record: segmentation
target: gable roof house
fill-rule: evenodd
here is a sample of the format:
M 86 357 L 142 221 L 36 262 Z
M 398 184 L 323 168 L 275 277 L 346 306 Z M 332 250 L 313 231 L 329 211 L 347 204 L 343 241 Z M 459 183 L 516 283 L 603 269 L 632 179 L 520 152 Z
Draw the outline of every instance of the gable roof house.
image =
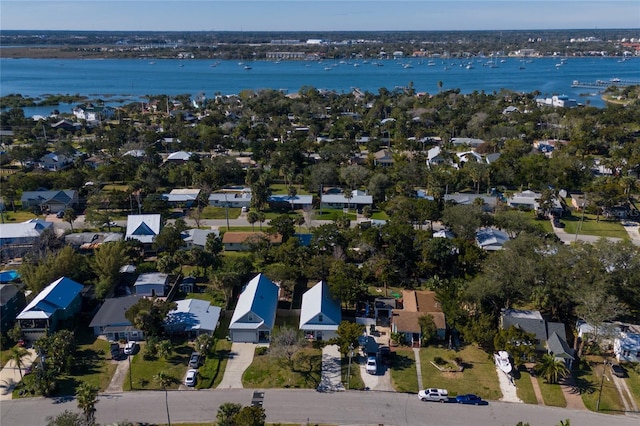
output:
M 360 212 L 364 206 L 372 206 L 373 202 L 373 199 L 371 195 L 367 195 L 366 192 L 359 190 L 352 190 L 350 198 L 347 198 L 344 193 L 336 194 L 322 194 L 321 199 L 321 208 L 336 209 L 355 208 Z
M 15 257 L 19 257 L 31 248 L 33 244 L 41 235 L 46 229 L 50 228 L 54 224 L 38 219 L 32 219 L 28 221 L 20 223 L 10 223 L 0 224 L 0 256 L 2 259 Z
M 81 293 L 84 286 L 66 277 L 62 277 L 50 284 L 37 295 L 21 312 L 17 317 L 25 339 L 30 341 L 34 341 L 48 334 L 56 331 L 60 322 L 69 319 L 79 312 L 81 305 Z
M 311 207 L 313 203 L 313 195 L 296 195 L 292 197 L 288 195 L 270 195 L 267 200 L 271 208 L 282 208 L 286 206 L 289 209 L 302 209 L 305 207 Z
M 303 331 L 308 338 L 312 338 L 316 340 L 326 340 L 337 337 L 337 330 L 342 318 L 340 304 L 331 294 L 328 284 L 324 281 L 320 281 L 310 289 L 303 294 L 301 308 L 299 329 Z
M 549 322 L 544 319 L 539 311 L 531 310 L 505 309 L 501 312 L 500 323 L 501 328 L 505 330 L 514 327 L 535 335 L 537 342 L 536 350 L 541 351 L 545 351 L 553 355 L 557 359 L 561 359 L 565 361 L 570 368 L 574 358 L 574 351 L 567 342 L 565 324 L 556 322 Z
M 94 317 L 89 325 L 93 330 L 95 336 L 104 336 L 110 341 L 128 340 L 138 341 L 144 339 L 144 333 L 132 325 L 131 323 L 125 316 L 126 311 L 132 306 L 136 304 L 144 296 L 136 295 L 106 299 Z
M 48 170 L 53 171 L 57 171 L 62 170 L 70 166 L 73 162 L 73 157 L 54 152 L 45 154 L 38 162 L 39 167 Z
M 186 230 L 183 234 L 182 237 L 187 249 L 198 247 L 205 248 L 206 244 L 209 234 L 214 234 L 219 237 L 219 230 L 203 229 L 194 228 Z
M 217 327 L 221 311 L 220 307 L 211 305 L 209 301 L 194 299 L 184 299 L 176 302 L 177 308 L 169 312 L 164 322 L 164 327 L 167 332 L 171 334 L 186 334 L 190 339 L 202 334 L 212 335 Z
M 431 315 L 437 330 L 436 337 L 441 340 L 445 338 L 446 332 L 446 319 L 440 303 L 436 299 L 436 295 L 434 291 L 426 291 L 402 290 L 402 309 L 394 309 L 392 313 L 391 328 L 391 332 L 403 334 L 405 342 L 414 347 L 420 347 L 422 340 L 422 332 L 419 322 L 419 318 L 427 314 Z
M 202 190 L 198 188 L 194 189 L 184 188 L 179 189 L 173 189 L 169 194 L 163 194 L 163 198 L 165 198 L 170 206 L 184 206 L 188 208 L 192 206 L 196 203 L 198 197 L 201 191 Z
M 245 207 L 249 208 L 251 203 L 252 195 L 251 191 L 243 191 L 240 193 L 231 193 L 227 192 L 215 193 L 210 194 L 208 199 L 210 206 L 219 207 L 223 207 L 240 208 Z
M 275 322 L 279 292 L 279 287 L 261 273 L 248 282 L 240 295 L 229 326 L 230 337 L 232 342 L 250 342 L 254 343 L 268 341 Z
M 21 197 L 22 208 L 28 210 L 34 207 L 38 207 L 43 212 L 57 213 L 78 204 L 78 198 L 76 190 L 39 190 L 35 191 L 24 191 Z
M 138 239 L 141 243 L 149 245 L 152 244 L 156 237 L 159 233 L 161 228 L 161 214 L 144 214 L 142 215 L 128 215 L 125 239 L 127 240 L 132 239 Z
M 268 240 L 270 244 L 282 244 L 282 235 L 278 234 L 270 234 L 263 232 L 241 232 L 229 231 L 224 233 L 222 240 L 223 246 L 225 251 L 246 251 L 251 249 L 251 244 L 254 242 L 258 242 L 262 239 Z

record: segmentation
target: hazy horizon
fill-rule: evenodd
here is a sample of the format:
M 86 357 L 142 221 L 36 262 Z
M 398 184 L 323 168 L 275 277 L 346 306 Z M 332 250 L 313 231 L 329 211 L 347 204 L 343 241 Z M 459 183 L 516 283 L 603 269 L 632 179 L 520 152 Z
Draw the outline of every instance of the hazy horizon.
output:
M 573 0 L 551 1 L 542 0 L 512 1 L 450 0 L 446 1 L 412 0 L 393 1 L 369 0 L 278 0 L 238 0 L 234 1 L 200 0 L 179 1 L 165 0 L 108 1 L 104 0 L 63 1 L 47 0 L 1 0 L 0 5 L 0 23 L 2 30 L 79 31 L 219 31 L 292 32 L 387 31 L 469 31 L 631 29 L 640 29 L 640 3 L 636 0 Z

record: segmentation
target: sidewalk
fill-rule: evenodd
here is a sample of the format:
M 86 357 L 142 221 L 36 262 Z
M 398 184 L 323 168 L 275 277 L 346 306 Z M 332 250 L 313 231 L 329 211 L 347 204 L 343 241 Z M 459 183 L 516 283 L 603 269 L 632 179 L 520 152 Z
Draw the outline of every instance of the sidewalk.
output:
M 6 364 L 0 371 L 0 401 L 5 400 L 12 400 L 12 392 L 16 385 L 21 381 L 20 372 L 13 360 L 9 360 Z M 22 374 L 25 375 L 25 369 L 31 366 L 37 356 L 37 355 L 34 349 L 30 348 L 31 349 L 26 349 L 28 353 L 22 360 L 23 365 L 22 368 Z

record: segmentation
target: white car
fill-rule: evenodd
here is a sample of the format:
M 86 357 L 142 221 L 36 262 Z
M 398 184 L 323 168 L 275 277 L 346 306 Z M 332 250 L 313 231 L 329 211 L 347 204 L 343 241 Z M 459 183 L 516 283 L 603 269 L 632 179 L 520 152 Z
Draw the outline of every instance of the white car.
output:
M 128 341 L 124 348 L 124 352 L 126 355 L 130 355 L 135 353 L 137 349 L 138 344 L 134 341 Z
M 445 389 L 432 388 L 428 388 L 423 390 L 419 390 L 418 397 L 421 401 L 448 402 L 448 391 Z
M 196 369 L 189 369 L 187 372 L 184 383 L 186 386 L 191 387 L 195 386 L 196 383 L 197 371 Z
M 366 365 L 366 372 L 370 374 L 375 375 L 377 374 L 377 361 L 375 356 L 370 356 L 367 358 Z

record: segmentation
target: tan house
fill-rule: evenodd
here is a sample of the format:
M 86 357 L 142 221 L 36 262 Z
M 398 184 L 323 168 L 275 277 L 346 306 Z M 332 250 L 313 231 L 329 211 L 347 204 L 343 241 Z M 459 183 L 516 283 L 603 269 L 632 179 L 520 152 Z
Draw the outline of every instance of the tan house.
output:
M 446 332 L 446 319 L 439 302 L 437 301 L 435 292 L 431 291 L 425 291 L 403 290 L 402 295 L 402 307 L 399 309 L 394 309 L 392 313 L 391 326 L 392 333 L 400 333 L 404 335 L 405 342 L 415 347 L 419 347 L 422 338 L 422 334 L 419 322 L 419 318 L 427 314 L 431 315 L 436 326 L 438 339 L 444 339 Z
M 223 246 L 225 251 L 245 251 L 250 250 L 250 246 L 252 242 L 258 242 L 262 239 L 267 239 L 268 242 L 272 244 L 282 244 L 282 236 L 278 234 L 273 235 L 263 232 L 225 232 L 222 239 Z

